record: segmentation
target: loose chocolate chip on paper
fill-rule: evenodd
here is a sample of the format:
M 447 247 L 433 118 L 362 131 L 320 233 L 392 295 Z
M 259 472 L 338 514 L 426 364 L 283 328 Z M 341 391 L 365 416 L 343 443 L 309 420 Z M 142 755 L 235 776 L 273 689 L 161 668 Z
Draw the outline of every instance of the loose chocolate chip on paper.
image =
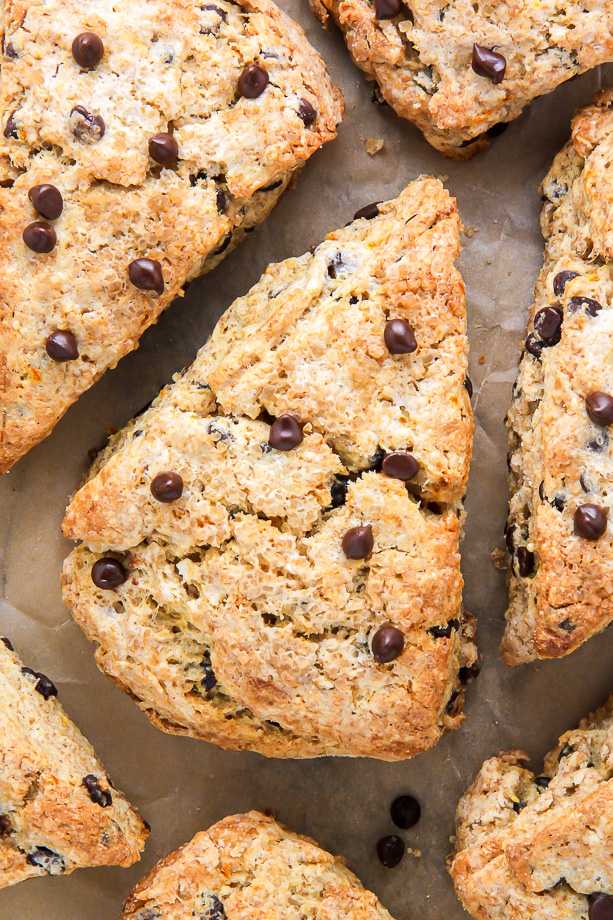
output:
M 390 835 L 382 838 L 377 842 L 376 849 L 380 862 L 387 868 L 395 868 L 401 861 L 405 852 L 405 845 L 402 839 L 396 835 Z
M 393 802 L 390 809 L 390 815 L 394 824 L 398 827 L 404 830 L 410 829 L 416 825 L 420 819 L 421 815 L 421 806 L 417 799 L 410 795 L 403 795 L 396 798 Z

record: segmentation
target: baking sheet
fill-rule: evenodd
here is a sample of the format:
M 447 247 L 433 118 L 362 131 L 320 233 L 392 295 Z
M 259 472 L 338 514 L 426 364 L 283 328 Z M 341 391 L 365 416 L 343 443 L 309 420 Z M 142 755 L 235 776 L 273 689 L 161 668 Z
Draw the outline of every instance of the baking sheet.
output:
M 128 870 L 113 868 L 80 870 L 67 877 L 34 879 L 0 892 L 0 920 L 116 920 L 129 890 L 159 858 L 224 816 L 254 808 L 275 808 L 278 819 L 345 857 L 366 886 L 375 891 L 396 920 L 458 920 L 465 917 L 444 867 L 457 801 L 485 758 L 508 748 L 523 747 L 537 764 L 561 732 L 571 727 L 613 689 L 613 630 L 602 634 L 565 659 L 510 669 L 498 660 L 506 597 L 505 576 L 492 565 L 490 552 L 501 545 L 507 498 L 505 413 L 508 407 L 525 317 L 541 262 L 538 184 L 567 137 L 572 110 L 613 78 L 612 67 L 592 72 L 534 103 L 485 153 L 468 163 L 450 162 L 427 145 L 417 130 L 386 108 L 371 103 L 371 86 L 351 64 L 338 32 L 326 33 L 311 15 L 304 0 L 281 0 L 281 6 L 302 24 L 346 96 L 347 114 L 337 139 L 311 158 L 293 191 L 286 193 L 271 218 L 216 270 L 193 285 L 143 337 L 141 346 L 78 401 L 48 438 L 0 480 L 0 634 L 8 633 L 26 664 L 52 676 L 67 711 L 95 747 L 111 776 L 153 826 L 142 862 Z M 467 286 L 471 372 L 477 428 L 467 503 L 468 521 L 463 549 L 466 606 L 479 617 L 478 641 L 485 665 L 477 682 L 468 687 L 465 724 L 430 751 L 404 763 L 386 764 L 374 760 L 330 758 L 304 762 L 267 760 L 256 754 L 223 752 L 201 741 L 164 735 L 95 668 L 92 648 L 61 603 L 59 584 L 61 564 L 72 545 L 61 537 L 60 525 L 67 500 L 86 470 L 88 449 L 101 443 L 108 427 L 121 428 L 181 367 L 190 362 L 225 308 L 256 281 L 268 263 L 301 253 L 351 218 L 358 206 L 397 195 L 407 182 L 424 172 L 440 176 L 458 200 L 465 228 L 460 266 Z M 387 809 L 395 796 L 406 791 L 418 796 L 423 810 L 419 826 L 401 834 L 413 850 L 394 871 L 380 866 L 374 849 L 378 837 L 395 831 Z M 385 147 L 373 157 L 365 151 L 365 140 L 382 137 Z

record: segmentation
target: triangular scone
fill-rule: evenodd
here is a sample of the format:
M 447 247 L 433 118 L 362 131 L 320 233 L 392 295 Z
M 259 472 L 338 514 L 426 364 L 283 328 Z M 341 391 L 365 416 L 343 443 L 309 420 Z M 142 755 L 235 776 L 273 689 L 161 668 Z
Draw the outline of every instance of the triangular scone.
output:
M 373 893 L 365 889 L 341 857 L 335 857 L 318 846 L 312 839 L 294 833 L 271 818 L 254 811 L 223 819 L 159 862 L 133 890 L 124 907 L 120 920 L 189 920 L 195 917 L 218 920 L 228 917 L 239 919 L 256 917 L 268 920 L 286 920 L 291 917 L 308 917 L 314 920 L 391 920 L 390 915 Z
M 457 892 L 468 912 L 479 920 L 585 920 L 609 917 L 613 906 L 613 695 L 602 708 L 582 722 L 577 730 L 567 732 L 545 760 L 543 774 L 537 777 L 521 765 L 529 758 L 519 750 L 486 760 L 472 786 L 464 795 L 457 809 L 455 847 L 450 859 L 450 870 Z
M 311 7 L 322 23 L 332 16 L 342 30 L 353 60 L 378 86 L 373 100 L 390 104 L 400 116 L 416 124 L 432 146 L 457 159 L 468 159 L 488 144 L 488 130 L 516 118 L 528 103 L 584 71 L 613 60 L 613 9 L 610 2 L 585 3 L 556 0 L 544 4 L 514 0 L 434 2 L 427 0 L 309 0 Z
M 268 0 L 198 3 L 188 0 L 99 0 L 91 5 L 69 0 L 3 0 L 0 89 L 0 472 L 48 434 L 75 398 L 136 345 L 141 334 L 192 278 L 214 266 L 242 235 L 265 217 L 297 170 L 319 146 L 333 137 L 343 109 L 340 93 L 330 81 L 323 63 L 298 26 Z M 51 184 L 58 192 L 31 190 Z
M 7 639 L 0 639 L 0 889 L 35 876 L 68 874 L 77 868 L 107 865 L 129 866 L 139 860 L 149 830 L 138 814 L 109 780 L 92 747 L 68 718 L 56 698 L 57 690 L 49 678 L 22 665 Z
M 610 426 L 613 421 L 613 121 L 613 92 L 603 92 L 574 118 L 572 140 L 558 156 L 542 187 L 546 202 L 541 219 L 547 247 L 528 326 L 528 332 L 508 419 L 510 434 L 511 501 L 507 537 L 511 565 L 510 600 L 502 656 L 508 664 L 566 655 L 611 622 L 613 613 L 613 454 Z
M 359 219 L 331 234 L 314 252 L 270 267 L 250 293 L 232 305 L 190 367 L 112 443 L 68 508 L 63 531 L 83 543 L 64 564 L 64 598 L 80 625 L 98 645 L 97 662 L 165 730 L 206 738 L 224 747 L 254 749 L 273 756 L 362 755 L 398 760 L 429 747 L 462 719 L 462 686 L 476 660 L 471 619 L 462 613 L 459 543 L 473 426 L 465 378 L 467 359 L 464 288 L 454 263 L 459 250 L 459 221 L 455 203 L 437 180 L 422 177 L 397 199 L 366 210 L 372 219 Z M 128 579 L 114 590 L 101 589 L 99 574 L 110 554 L 110 566 Z M 397 354 L 393 330 L 414 338 L 415 351 Z M 392 657 L 384 664 L 373 656 L 383 642 Z M 291 449 L 279 449 L 284 424 Z M 414 473 L 407 483 L 389 474 Z

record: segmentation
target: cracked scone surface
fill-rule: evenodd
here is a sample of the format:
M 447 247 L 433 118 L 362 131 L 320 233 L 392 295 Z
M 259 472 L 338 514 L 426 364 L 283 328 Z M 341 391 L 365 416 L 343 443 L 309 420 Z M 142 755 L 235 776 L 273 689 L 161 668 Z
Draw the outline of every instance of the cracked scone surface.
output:
M 476 779 L 460 801 L 457 812 L 455 846 L 448 862 L 457 893 L 470 914 L 480 920 L 582 920 L 607 913 L 590 912 L 590 904 L 609 895 L 613 906 L 613 874 L 611 870 L 613 847 L 613 695 L 604 706 L 582 722 L 578 728 L 563 735 L 555 749 L 546 756 L 542 774 L 537 777 L 523 766 L 528 757 L 519 750 L 502 754 L 485 762 Z
M 379 205 L 379 214 L 332 233 L 311 253 L 270 267 L 255 287 L 231 306 L 192 365 L 112 442 L 67 510 L 63 532 L 82 543 L 64 563 L 64 599 L 89 637 L 98 644 L 97 662 L 163 729 L 203 737 L 225 747 L 254 749 L 271 756 L 364 755 L 397 760 L 429 747 L 462 719 L 462 680 L 476 661 L 473 619 L 462 613 L 459 543 L 473 427 L 469 398 L 463 383 L 467 364 L 464 288 L 454 264 L 459 248 L 459 220 L 454 202 L 436 179 L 421 178 L 395 200 Z M 403 632 L 403 653 L 389 664 L 376 663 L 371 649 L 374 633 L 385 624 Z M 411 354 L 390 355 L 383 336 L 390 318 L 411 323 L 418 346 Z M 303 426 L 301 443 L 286 452 L 270 446 L 272 420 L 290 414 Z M 91 566 L 110 553 L 130 574 L 115 591 L 95 587 Z M 420 470 L 408 484 L 380 472 L 384 456 L 397 451 L 411 452 Z M 348 559 L 341 545 L 350 528 L 371 525 L 375 549 L 366 559 Z M 161 504 L 151 493 L 153 478 L 168 470 L 181 476 L 184 491 L 174 502 Z
M 506 542 L 510 552 L 510 598 L 502 655 L 507 664 L 566 655 L 607 625 L 613 617 L 613 522 L 609 519 L 613 497 L 613 447 L 607 426 L 594 422 L 587 412 L 586 397 L 595 392 L 613 393 L 612 333 L 613 329 L 613 170 L 610 165 L 613 152 L 613 94 L 605 91 L 596 97 L 594 104 L 578 112 L 573 122 L 572 140 L 557 157 L 542 187 L 545 198 L 542 221 L 546 250 L 528 326 L 528 348 L 542 352 L 537 356 L 525 347 L 508 417 L 510 437 L 511 500 Z M 576 534 L 575 513 L 584 504 L 599 506 L 605 515 L 606 531 L 596 540 Z M 535 319 L 543 310 L 556 327 L 555 310 L 562 323 L 560 331 L 547 341 L 535 331 Z
M 292 916 L 303 916 L 320 920 L 391 920 L 390 915 L 372 892 L 366 890 L 340 857 L 335 857 L 322 849 L 311 839 L 294 833 L 269 817 L 254 811 L 223 819 L 159 862 L 131 893 L 119 920 L 191 920 L 196 917 L 205 920 L 246 920 L 255 916 L 275 920 Z
M 0 640 L 0 889 L 28 878 L 68 873 L 79 867 L 110 865 L 129 866 L 138 861 L 148 832 L 138 814 L 111 784 L 92 747 L 67 717 L 55 696 L 55 687 L 44 675 L 24 668 L 7 640 Z
M 0 22 L 3 52 L 0 83 L 0 472 L 46 435 L 78 395 L 138 344 L 140 335 L 193 277 L 211 268 L 269 212 L 298 169 L 319 146 L 334 137 L 343 109 L 340 93 L 330 81 L 321 58 L 308 43 L 301 29 L 268 0 L 195 4 L 189 0 L 106 0 L 85 6 L 73 0 L 4 0 Z M 39 219 L 27 192 L 39 184 L 53 184 L 63 196 L 63 213 L 52 222 L 58 241 L 51 253 L 32 252 L 21 238 L 26 226 Z M 71 54 L 72 40 L 83 31 L 95 31 L 105 44 L 102 60 L 92 70 L 81 70 Z M 164 293 L 140 290 L 129 281 L 128 265 L 140 257 L 160 262 Z M 163 167 L 149 157 L 149 138 L 170 131 L 179 147 L 176 166 Z M 48 336 L 59 330 L 73 333 L 79 353 L 76 359 L 56 363 L 44 348 Z M 252 63 L 266 70 L 270 82 L 256 99 L 240 96 L 238 86 L 243 68 Z M 86 121 L 74 127 L 73 109 L 78 106 L 105 124 L 103 136 Z M 306 125 L 299 111 L 308 102 L 313 120 Z
M 508 0 L 456 0 L 452 4 L 444 0 L 386 0 L 385 7 L 397 6 L 400 12 L 391 19 L 377 19 L 377 4 L 369 0 L 308 0 L 315 14 L 325 23 L 330 15 L 339 24 L 355 63 L 378 85 L 382 97 L 399 115 L 417 124 L 430 144 L 446 154 L 461 159 L 468 158 L 488 144 L 485 132 L 498 123 L 510 121 L 533 99 L 548 92 L 575 75 L 613 59 L 613 11 L 608 0 L 587 3 L 553 0 L 543 3 Z M 471 68 L 474 43 L 504 56 L 507 66 L 503 80 L 497 85 Z

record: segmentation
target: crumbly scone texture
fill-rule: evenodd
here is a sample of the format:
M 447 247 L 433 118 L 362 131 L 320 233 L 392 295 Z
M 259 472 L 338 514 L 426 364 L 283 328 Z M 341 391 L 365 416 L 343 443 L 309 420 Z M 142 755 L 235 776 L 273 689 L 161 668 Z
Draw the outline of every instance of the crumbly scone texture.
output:
M 148 832 L 141 818 L 109 780 L 92 747 L 66 715 L 56 697 L 45 698 L 36 688 L 41 676 L 24 668 L 16 653 L 0 639 L 0 889 L 31 877 L 66 874 L 80 867 L 111 865 L 129 867 L 140 858 Z M 95 777 L 105 805 L 95 802 L 83 782 L 85 777 Z
M 4 0 L 0 15 L 3 54 L 0 73 L 0 473 L 46 435 L 74 400 L 108 368 L 137 346 L 140 335 L 193 277 L 215 266 L 243 233 L 265 218 L 294 174 L 316 149 L 334 136 L 343 111 L 342 97 L 300 28 L 269 0 L 221 0 L 201 5 L 188 0 L 100 0 L 93 5 L 71 0 Z M 58 242 L 51 254 L 32 253 L 22 240 L 23 229 L 37 218 L 27 190 L 41 183 L 55 184 L 64 198 L 63 213 L 54 223 Z M 70 52 L 74 37 L 86 30 L 97 32 L 106 47 L 102 61 L 91 71 L 81 71 Z M 128 264 L 141 257 L 161 262 L 165 292 L 139 291 L 128 279 Z M 180 150 L 176 168 L 162 168 L 149 157 L 148 140 L 157 133 L 172 133 Z M 46 353 L 45 340 L 56 330 L 73 332 L 79 351 L 79 359 L 56 364 Z M 258 99 L 241 98 L 236 87 L 243 67 L 252 62 L 266 69 L 270 81 Z M 106 130 L 101 138 L 72 130 L 71 112 L 76 105 L 103 119 Z M 318 114 L 308 127 L 298 113 L 304 99 Z
M 606 429 L 593 423 L 586 412 L 585 397 L 592 392 L 613 393 L 613 148 L 613 93 L 603 90 L 590 106 L 578 112 L 572 124 L 572 140 L 557 157 L 542 187 L 545 203 L 541 219 L 547 246 L 527 329 L 530 334 L 537 311 L 556 306 L 564 315 L 560 343 L 544 348 L 539 359 L 524 349 L 509 415 L 511 500 L 506 542 L 510 550 L 510 599 L 501 657 L 509 664 L 565 655 L 606 626 L 613 617 L 613 522 L 610 511 L 613 500 L 613 446 Z M 610 519 L 605 534 L 595 542 L 574 534 L 573 518 L 576 508 L 588 502 L 606 509 Z M 535 555 L 533 572 L 520 576 L 518 554 L 524 548 Z M 562 271 L 574 272 L 561 296 L 554 292 L 554 279 Z
M 457 206 L 437 180 L 422 177 L 397 198 L 379 205 L 379 215 L 330 234 L 312 253 L 271 266 L 255 287 L 231 306 L 196 359 L 154 403 L 113 440 L 68 508 L 63 532 L 82 543 L 64 563 L 64 600 L 97 648 L 97 662 L 163 729 L 205 738 L 225 747 L 254 749 L 271 756 L 366 755 L 392 760 L 407 757 L 434 744 L 443 731 L 460 723 L 463 693 L 459 673 L 476 662 L 473 619 L 462 613 L 459 543 L 474 421 L 464 381 L 467 365 L 464 288 L 454 263 L 460 247 Z M 395 625 L 406 640 L 402 655 L 390 664 L 376 664 L 371 651 L 372 636 L 381 625 Z M 270 421 L 289 413 L 303 424 L 303 443 L 288 452 L 270 449 Z M 91 579 L 92 563 L 111 552 L 131 575 L 115 592 L 97 589 Z M 412 354 L 391 356 L 384 343 L 384 328 L 389 318 L 403 318 L 413 326 L 418 347 Z M 420 472 L 407 486 L 380 473 L 383 453 L 408 449 L 420 464 Z M 344 533 L 361 524 L 372 524 L 375 551 L 366 560 L 348 560 L 340 547 Z M 164 505 L 151 496 L 151 480 L 162 470 L 180 473 L 184 486 L 180 499 Z M 347 486 L 345 503 L 333 508 L 332 487 Z
M 377 20 L 373 0 L 309 0 L 312 9 L 324 24 L 331 14 L 342 30 L 354 62 L 378 85 L 382 97 L 399 115 L 417 124 L 430 144 L 453 158 L 468 159 L 487 145 L 487 130 L 498 123 L 513 120 L 532 99 L 547 93 L 575 75 L 613 59 L 613 8 L 609 0 L 597 0 L 587 3 L 558 0 L 536 3 L 525 0 L 454 0 L 403 0 L 402 12 L 392 20 Z M 507 62 L 506 75 L 498 86 L 473 71 L 471 64 L 474 43 L 504 54 Z
M 604 706 L 582 722 L 578 728 L 563 735 L 555 749 L 546 756 L 542 775 L 537 778 L 522 765 L 529 759 L 520 751 L 512 751 L 486 761 L 476 779 L 460 801 L 456 816 L 456 836 L 449 864 L 456 891 L 468 913 L 479 920 L 588 920 L 588 895 L 613 892 L 613 695 Z
M 254 811 L 245 814 L 227 817 L 160 861 L 132 891 L 119 920 L 224 920 L 251 920 L 255 917 L 265 917 L 269 920 L 284 920 L 289 917 L 307 917 L 313 920 L 391 920 L 390 915 L 372 892 L 366 890 L 340 857 L 335 857 L 321 848 L 310 838 L 294 833 L 270 817 Z

